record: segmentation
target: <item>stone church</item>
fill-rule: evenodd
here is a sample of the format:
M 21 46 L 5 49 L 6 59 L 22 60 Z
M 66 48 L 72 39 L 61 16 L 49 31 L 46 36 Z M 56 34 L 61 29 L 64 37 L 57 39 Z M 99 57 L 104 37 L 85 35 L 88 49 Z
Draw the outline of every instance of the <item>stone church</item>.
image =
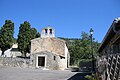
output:
M 41 37 L 33 39 L 32 41 L 31 39 L 31 58 L 34 64 L 33 65 L 37 68 L 43 68 L 53 70 L 64 70 L 68 67 L 69 63 L 70 57 L 68 50 L 68 49 L 64 40 L 60 39 L 55 37 L 55 30 L 49 26 L 47 27 L 42 29 L 41 33 Z

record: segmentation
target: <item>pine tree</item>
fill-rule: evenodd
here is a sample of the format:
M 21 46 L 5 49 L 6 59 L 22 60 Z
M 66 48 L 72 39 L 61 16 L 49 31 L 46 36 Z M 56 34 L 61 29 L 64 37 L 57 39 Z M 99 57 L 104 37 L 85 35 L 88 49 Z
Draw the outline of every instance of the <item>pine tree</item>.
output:
M 18 38 L 17 40 L 18 44 L 18 48 L 20 52 L 21 52 L 23 57 L 26 57 L 26 53 L 30 53 L 31 40 L 37 37 L 39 37 L 37 30 L 35 28 L 31 28 L 31 26 L 29 22 L 26 21 L 22 24 L 20 24 Z
M 14 23 L 10 20 L 6 20 L 4 25 L 1 27 L 0 34 L 0 47 L 2 51 L 2 54 L 0 55 L 4 55 L 4 53 L 7 49 L 11 48 L 14 40 L 13 33 L 14 35 Z
M 22 24 L 20 24 L 18 38 L 17 43 L 18 41 L 18 47 L 19 51 L 23 54 L 22 56 L 26 57 L 26 53 L 29 53 L 30 51 L 30 47 L 31 33 L 31 27 L 29 26 L 31 26 L 29 22 L 26 21 Z

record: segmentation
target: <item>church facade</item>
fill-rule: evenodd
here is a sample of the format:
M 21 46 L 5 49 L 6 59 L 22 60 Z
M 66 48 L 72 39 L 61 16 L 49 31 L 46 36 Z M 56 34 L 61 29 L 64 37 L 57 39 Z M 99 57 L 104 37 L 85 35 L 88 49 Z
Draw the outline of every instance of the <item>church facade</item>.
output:
M 70 57 L 68 50 L 68 49 L 64 40 L 60 39 L 55 37 L 55 30 L 52 28 L 48 26 L 48 27 L 42 29 L 41 33 L 41 37 L 33 39 L 32 41 L 31 39 L 31 60 L 32 60 L 34 64 L 33 65 L 38 68 L 43 68 L 53 70 L 64 70 L 68 67 L 69 63 Z

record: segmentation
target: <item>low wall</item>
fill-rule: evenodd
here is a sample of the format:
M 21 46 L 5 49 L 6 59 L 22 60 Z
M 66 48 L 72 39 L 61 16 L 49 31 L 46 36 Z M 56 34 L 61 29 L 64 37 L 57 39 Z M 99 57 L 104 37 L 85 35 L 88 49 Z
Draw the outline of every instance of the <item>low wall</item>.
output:
M 0 57 L 0 66 L 4 66 L 13 67 L 20 67 L 24 68 L 29 67 L 33 67 L 33 64 L 31 60 L 30 59 L 18 58 L 4 57 Z

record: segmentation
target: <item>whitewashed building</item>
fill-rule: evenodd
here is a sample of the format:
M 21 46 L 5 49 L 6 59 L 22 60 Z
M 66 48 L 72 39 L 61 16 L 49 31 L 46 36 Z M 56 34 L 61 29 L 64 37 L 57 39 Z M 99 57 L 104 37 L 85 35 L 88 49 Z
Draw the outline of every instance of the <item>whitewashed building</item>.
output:
M 3 57 L 17 57 L 22 55 L 20 51 L 18 49 L 18 44 L 16 43 L 14 43 L 10 49 L 7 49 L 4 53 Z M 1 56 L 2 52 L 0 49 L 0 54 Z

